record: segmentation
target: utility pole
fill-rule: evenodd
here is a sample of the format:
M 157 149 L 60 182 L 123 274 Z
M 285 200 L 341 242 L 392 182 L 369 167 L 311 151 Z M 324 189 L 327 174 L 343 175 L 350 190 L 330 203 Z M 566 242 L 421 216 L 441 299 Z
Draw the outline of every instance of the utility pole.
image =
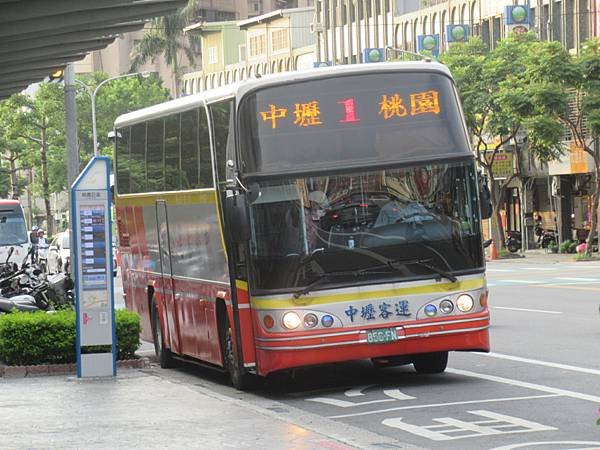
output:
M 77 129 L 76 94 L 76 90 L 74 68 L 73 63 L 68 63 L 65 69 L 64 78 L 65 87 L 64 88 L 65 93 L 66 129 L 67 155 L 67 183 L 69 203 L 69 229 L 72 229 L 71 225 L 75 218 L 71 217 L 71 200 L 70 189 L 79 173 L 79 155 L 77 139 Z M 71 236 L 69 272 L 73 273 L 74 254 L 73 253 L 73 236 Z

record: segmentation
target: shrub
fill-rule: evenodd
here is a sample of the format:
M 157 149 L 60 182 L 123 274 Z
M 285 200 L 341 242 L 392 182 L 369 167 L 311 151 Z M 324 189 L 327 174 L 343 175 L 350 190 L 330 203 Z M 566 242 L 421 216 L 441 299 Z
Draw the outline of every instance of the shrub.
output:
M 571 240 L 566 240 L 561 243 L 559 247 L 560 253 L 572 253 L 571 250 L 572 248 L 574 253 L 575 249 L 575 248 L 577 244 L 577 243 Z
M 29 313 L 19 312 L 0 316 L 0 359 L 9 365 L 27 365 L 53 363 L 72 363 L 76 361 L 75 344 L 76 336 L 74 311 L 60 311 L 53 314 L 42 312 Z M 138 316 L 134 313 L 118 309 L 116 313 L 116 341 L 118 359 L 129 359 L 134 357 L 136 350 L 139 346 L 139 336 L 141 328 Z M 87 352 L 94 351 L 89 346 Z

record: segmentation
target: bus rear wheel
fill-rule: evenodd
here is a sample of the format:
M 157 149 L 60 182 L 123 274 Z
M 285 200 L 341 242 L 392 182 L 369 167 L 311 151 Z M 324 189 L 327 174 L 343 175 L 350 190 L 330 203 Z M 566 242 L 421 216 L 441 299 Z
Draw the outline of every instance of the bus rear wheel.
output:
M 174 359 L 170 350 L 164 346 L 163 335 L 155 299 L 152 298 L 151 314 L 152 332 L 156 357 L 160 364 L 161 368 L 171 368 L 176 366 L 177 361 Z
M 447 366 L 448 358 L 448 351 L 443 352 L 427 353 L 416 356 L 413 361 L 413 365 L 417 373 L 422 374 L 435 374 L 444 372 Z
M 229 374 L 233 386 L 239 390 L 247 390 L 256 387 L 258 383 L 258 378 L 254 375 L 248 373 L 241 368 L 234 348 L 232 330 L 230 325 L 228 319 L 225 319 L 224 354 L 224 364 Z

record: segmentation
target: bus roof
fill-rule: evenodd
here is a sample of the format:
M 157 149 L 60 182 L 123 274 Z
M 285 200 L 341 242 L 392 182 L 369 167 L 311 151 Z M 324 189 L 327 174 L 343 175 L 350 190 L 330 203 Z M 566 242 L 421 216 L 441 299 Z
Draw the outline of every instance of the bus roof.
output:
M 119 116 L 114 123 L 116 128 L 131 125 L 167 115 L 185 111 L 195 108 L 204 104 L 208 104 L 229 98 L 235 97 L 239 100 L 247 93 L 259 87 L 263 87 L 298 81 L 306 81 L 340 75 L 360 74 L 393 71 L 420 72 L 436 72 L 451 77 L 450 72 L 447 67 L 437 62 L 425 61 L 418 61 L 414 62 L 395 62 L 364 64 L 342 65 L 312 69 L 301 71 L 287 72 L 265 75 L 259 78 L 252 78 L 222 87 L 191 95 L 148 107 Z

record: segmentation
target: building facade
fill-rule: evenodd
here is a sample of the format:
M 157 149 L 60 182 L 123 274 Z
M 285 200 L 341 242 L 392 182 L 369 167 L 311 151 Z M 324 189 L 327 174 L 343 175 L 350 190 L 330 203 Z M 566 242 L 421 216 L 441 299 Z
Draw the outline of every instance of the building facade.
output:
M 279 10 L 239 22 L 225 22 L 209 24 L 199 24 L 188 27 L 187 32 L 199 34 L 201 38 L 201 46 L 203 57 L 202 70 L 184 75 L 184 94 L 188 95 L 218 87 L 252 77 L 273 73 L 311 68 L 316 60 L 315 54 L 314 35 L 309 31 L 314 14 L 312 7 Z

